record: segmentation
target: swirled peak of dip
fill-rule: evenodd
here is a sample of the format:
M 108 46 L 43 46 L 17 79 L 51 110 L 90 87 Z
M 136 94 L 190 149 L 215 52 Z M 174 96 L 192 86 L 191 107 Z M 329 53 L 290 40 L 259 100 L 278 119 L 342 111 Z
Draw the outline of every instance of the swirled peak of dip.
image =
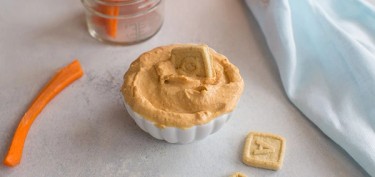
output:
M 172 45 L 159 47 L 144 53 L 130 65 L 130 67 L 124 76 L 124 83 L 121 90 L 126 102 L 133 110 L 159 127 L 169 127 L 188 128 L 197 125 L 205 124 L 223 114 L 231 112 L 235 107 L 243 91 L 244 85 L 242 78 L 237 67 L 230 63 L 227 58 L 205 45 L 185 44 L 176 44 Z

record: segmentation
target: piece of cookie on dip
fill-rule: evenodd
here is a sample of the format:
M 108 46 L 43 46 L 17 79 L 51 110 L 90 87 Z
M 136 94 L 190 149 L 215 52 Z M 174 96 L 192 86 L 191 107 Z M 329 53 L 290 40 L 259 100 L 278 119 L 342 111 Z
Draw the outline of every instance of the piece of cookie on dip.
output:
M 156 48 L 143 54 L 131 64 L 124 76 L 124 83 L 121 90 L 123 96 L 126 109 L 139 127 L 154 137 L 172 143 L 187 143 L 204 138 L 220 129 L 229 118 L 231 113 L 235 107 L 243 91 L 244 83 L 237 67 L 230 63 L 226 57 L 218 53 L 206 45 L 190 44 L 174 44 Z

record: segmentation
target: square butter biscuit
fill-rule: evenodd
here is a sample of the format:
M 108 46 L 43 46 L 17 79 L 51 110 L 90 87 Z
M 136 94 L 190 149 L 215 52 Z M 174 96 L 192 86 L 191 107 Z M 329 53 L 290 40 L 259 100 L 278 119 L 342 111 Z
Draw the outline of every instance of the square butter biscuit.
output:
M 215 76 L 213 65 L 213 60 L 209 52 L 208 46 L 204 45 L 189 45 L 185 46 L 177 47 L 171 50 L 171 59 L 175 66 L 177 71 L 179 74 L 183 74 L 189 76 L 196 77 L 211 78 Z
M 246 140 L 243 152 L 243 162 L 247 165 L 266 169 L 277 170 L 281 168 L 284 156 L 285 146 L 285 140 L 283 137 L 276 135 L 265 133 L 254 132 L 250 132 L 247 137 Z

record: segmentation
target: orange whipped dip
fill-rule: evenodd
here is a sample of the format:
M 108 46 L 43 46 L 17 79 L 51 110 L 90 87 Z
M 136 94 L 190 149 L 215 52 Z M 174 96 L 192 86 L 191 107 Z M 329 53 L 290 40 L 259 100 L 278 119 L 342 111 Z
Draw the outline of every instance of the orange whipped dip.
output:
M 174 48 L 198 47 L 203 45 L 187 44 L 174 44 L 172 45 L 159 47 L 144 53 L 130 65 L 130 67 L 124 76 L 124 82 L 121 91 L 124 97 L 125 101 L 134 111 L 161 128 L 168 127 L 189 128 L 193 126 L 207 123 L 219 116 L 226 113 L 230 113 L 235 107 L 243 91 L 244 83 L 237 67 L 230 63 L 226 57 L 205 46 L 208 53 L 211 58 L 211 63 L 213 75 L 208 78 L 198 74 L 188 74 L 181 72 L 181 68 L 176 67 L 176 60 L 172 57 L 171 53 Z M 188 62 L 185 67 L 191 70 L 197 69 L 196 66 L 190 66 Z

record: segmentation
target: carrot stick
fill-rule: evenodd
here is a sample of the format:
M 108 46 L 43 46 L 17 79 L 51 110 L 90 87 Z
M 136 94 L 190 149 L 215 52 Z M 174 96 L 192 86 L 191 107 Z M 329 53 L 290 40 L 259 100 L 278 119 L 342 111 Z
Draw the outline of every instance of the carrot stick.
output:
M 74 61 L 60 70 L 50 81 L 42 90 L 35 99 L 27 111 L 22 118 L 16 130 L 8 152 L 3 162 L 5 165 L 13 167 L 19 164 L 21 159 L 25 140 L 27 136 L 29 130 L 33 122 L 39 114 L 48 103 L 52 99 L 61 91 L 71 83 L 79 78 L 83 75 L 83 71 L 78 60 L 74 60 Z
M 107 33 L 110 36 L 114 38 L 116 37 L 117 33 L 118 20 L 114 18 L 119 15 L 119 7 L 117 6 L 110 6 L 106 8 L 107 14 L 108 15 L 112 16 L 113 19 L 107 19 L 106 27 Z

